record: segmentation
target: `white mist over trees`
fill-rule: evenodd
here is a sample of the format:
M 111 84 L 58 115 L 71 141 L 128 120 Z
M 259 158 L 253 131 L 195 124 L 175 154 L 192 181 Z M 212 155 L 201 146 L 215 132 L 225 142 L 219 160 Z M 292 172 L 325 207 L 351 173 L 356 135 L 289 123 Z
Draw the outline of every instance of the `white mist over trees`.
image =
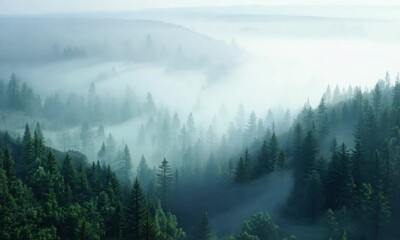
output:
M 232 240 L 357 239 L 391 240 L 399 237 L 400 193 L 399 128 L 400 84 L 397 56 L 400 34 L 397 20 L 392 15 L 399 7 L 352 7 L 250 6 L 152 9 L 130 11 L 0 16 L 0 217 L 0 239 L 128 239 L 165 240 L 228 239 Z

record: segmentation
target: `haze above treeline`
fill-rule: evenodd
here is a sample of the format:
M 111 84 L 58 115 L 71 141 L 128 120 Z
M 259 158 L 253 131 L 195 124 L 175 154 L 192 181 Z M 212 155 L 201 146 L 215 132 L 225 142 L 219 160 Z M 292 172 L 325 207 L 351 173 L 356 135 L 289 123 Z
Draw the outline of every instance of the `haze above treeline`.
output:
M 268 239 L 296 239 L 291 234 L 307 239 L 325 237 L 335 239 L 392 239 L 399 231 L 394 227 L 398 221 L 400 190 L 395 180 L 400 176 L 398 122 L 400 91 L 398 56 L 400 49 L 399 6 L 295 6 L 231 5 L 237 2 L 224 1 L 219 7 L 208 7 L 205 1 L 198 7 L 177 5 L 147 9 L 114 3 L 114 8 L 107 9 L 104 1 L 90 9 L 91 0 L 79 10 L 73 3 L 63 13 L 45 0 L 41 6 L 10 4 L 0 0 L 0 7 L 5 5 L 9 12 L 0 12 L 0 178 L 10 212 L 5 212 L 18 227 L 16 231 L 0 231 L 4 238 L 18 238 L 29 232 L 32 239 L 42 236 L 74 239 L 79 232 L 94 236 L 90 239 L 136 236 L 132 230 L 133 208 L 146 214 L 146 222 L 139 226 L 150 233 L 152 220 L 161 239 Z M 22 221 L 11 217 L 22 208 Z M 265 224 L 261 231 L 254 230 L 257 222 Z M 139 197 L 142 205 L 129 205 Z M 40 212 L 33 221 L 31 212 Z M 72 231 L 61 230 L 63 223 Z M 20 209 L 14 202 L 23 203 Z M 41 231 L 32 233 L 37 226 Z

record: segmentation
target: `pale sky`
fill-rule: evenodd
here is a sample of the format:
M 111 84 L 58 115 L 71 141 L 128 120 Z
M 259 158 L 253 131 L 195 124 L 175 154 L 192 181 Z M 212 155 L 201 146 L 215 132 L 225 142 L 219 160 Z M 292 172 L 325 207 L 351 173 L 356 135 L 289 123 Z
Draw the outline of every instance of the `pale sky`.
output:
M 0 14 L 33 14 L 48 13 L 71 12 L 94 11 L 110 11 L 133 10 L 149 8 L 184 7 L 207 6 L 247 5 L 251 4 L 268 5 L 400 5 L 400 1 L 396 0 L 0 0 Z

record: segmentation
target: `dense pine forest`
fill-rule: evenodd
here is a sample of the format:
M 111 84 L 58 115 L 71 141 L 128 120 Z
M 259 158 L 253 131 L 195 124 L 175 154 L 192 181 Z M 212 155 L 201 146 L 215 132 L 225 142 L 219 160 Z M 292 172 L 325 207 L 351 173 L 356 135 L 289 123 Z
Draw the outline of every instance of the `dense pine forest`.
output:
M 196 126 L 193 114 L 183 123 L 177 113 L 171 117 L 167 108 L 156 105 L 151 94 L 142 102 L 128 92 L 125 100 L 119 103 L 97 97 L 94 84 L 90 85 L 88 97 L 70 95 L 64 103 L 61 96 L 53 95 L 44 100 L 26 84 L 21 85 L 14 73 L 8 82 L 0 82 L 0 107 L 3 113 L 4 130 L 0 134 L 0 239 L 109 239 L 178 240 L 182 239 L 205 240 L 211 239 L 262 240 L 327 239 L 335 240 L 356 239 L 398 239 L 400 232 L 397 226 L 400 220 L 400 105 L 400 77 L 392 84 L 388 72 L 384 79 L 378 81 L 372 90 L 363 90 L 359 87 L 342 90 L 337 86 L 332 92 L 329 86 L 316 107 L 307 103 L 293 119 L 288 111 L 276 117 L 270 109 L 265 118 L 258 118 L 254 112 L 247 116 L 242 105 L 224 133 L 214 132 L 212 123 L 205 132 L 200 124 Z M 106 137 L 106 126 L 139 118 L 145 120 L 136 131 L 128 133 L 135 136 L 134 145 L 118 144 L 110 132 Z M 27 122 L 19 130 L 18 123 L 8 120 L 22 115 Z M 68 130 L 77 132 L 66 137 Z M 120 108 L 120 112 L 106 112 Z M 155 149 L 146 152 L 149 145 Z M 129 150 L 134 148 L 136 158 Z M 60 145 L 53 142 L 60 138 Z

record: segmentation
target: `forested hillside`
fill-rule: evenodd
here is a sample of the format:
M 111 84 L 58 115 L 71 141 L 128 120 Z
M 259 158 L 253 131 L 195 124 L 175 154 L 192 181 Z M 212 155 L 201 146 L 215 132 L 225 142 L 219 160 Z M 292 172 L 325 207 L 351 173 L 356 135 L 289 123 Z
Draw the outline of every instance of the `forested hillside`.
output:
M 23 134 L 11 136 L 5 131 L 0 134 L 1 159 L 0 239 L 235 239 L 239 240 L 252 239 L 268 240 L 295 239 L 397 239 L 400 233 L 396 225 L 400 220 L 400 151 L 400 83 L 399 78 L 392 86 L 388 73 L 384 80 L 380 80 L 370 92 L 358 87 L 344 91 L 327 89 L 318 106 L 314 108 L 307 103 L 292 123 L 277 132 L 275 126 L 257 129 L 257 118 L 254 113 L 250 114 L 247 125 L 236 133 L 240 136 L 233 147 L 226 140 L 217 148 L 217 140 L 211 140 L 210 149 L 200 151 L 195 147 L 194 122 L 190 117 L 187 123 L 190 131 L 184 133 L 186 137 L 182 147 L 183 158 L 169 159 L 180 154 L 173 148 L 157 148 L 159 158 L 154 165 L 149 163 L 143 155 L 135 164 L 127 145 L 117 152 L 114 140 L 110 139 L 102 144 L 96 159 L 88 161 L 86 157 L 77 151 L 62 152 L 45 146 L 45 137 L 40 124 L 36 122 L 33 132 L 27 123 Z M 13 75 L 7 89 L 2 107 L 8 110 L 8 115 L 20 111 L 27 111 L 38 97 L 26 84 L 16 96 L 10 96 L 15 76 Z M 50 109 L 38 101 L 41 115 Z M 178 127 L 175 133 L 158 135 L 162 137 L 181 135 Z M 155 111 L 156 106 L 152 105 L 144 109 Z M 173 155 L 161 150 L 176 151 Z M 83 139 L 70 139 L 77 142 Z M 169 138 L 160 142 L 169 142 Z

